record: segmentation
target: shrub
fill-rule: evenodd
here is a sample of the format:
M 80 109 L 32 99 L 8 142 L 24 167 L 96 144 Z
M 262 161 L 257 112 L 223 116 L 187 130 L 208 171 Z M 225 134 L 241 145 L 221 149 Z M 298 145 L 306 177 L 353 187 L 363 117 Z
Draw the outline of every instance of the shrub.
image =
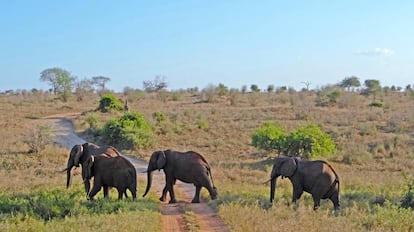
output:
M 402 208 L 409 208 L 414 209 L 414 192 L 413 194 L 414 179 L 412 178 L 410 178 L 405 175 L 404 176 L 407 182 L 407 187 L 408 187 L 407 191 L 403 196 L 400 202 Z
M 99 111 L 103 112 L 120 111 L 121 109 L 122 111 L 123 107 L 116 98 L 115 96 L 109 93 L 108 93 L 104 95 L 100 98 L 98 110 L 101 110 Z
M 200 129 L 204 130 L 208 129 L 208 122 L 204 119 L 200 119 L 197 123 L 197 127 Z
M 374 101 L 368 106 L 382 108 L 383 107 L 383 103 L 382 102 Z
M 121 148 L 130 149 L 135 149 L 144 148 L 148 147 L 152 145 L 154 141 L 154 134 L 153 129 L 149 123 L 145 120 L 143 116 L 135 112 L 129 112 L 117 118 L 107 121 L 103 128 L 103 134 L 104 140 L 113 145 Z
M 89 126 L 90 129 L 96 129 L 98 124 L 98 119 L 95 113 L 87 113 L 85 117 L 85 121 Z
M 329 135 L 322 131 L 319 126 L 314 124 L 310 124 L 305 127 L 298 127 L 297 130 L 287 136 L 284 150 L 285 154 L 299 156 L 306 158 L 311 158 L 320 155 L 324 155 L 335 152 L 335 145 L 329 136 Z
M 325 133 L 316 125 L 310 124 L 305 127 L 299 127 L 294 131 L 288 134 L 284 134 L 283 129 L 274 122 L 266 122 L 255 131 L 252 136 L 252 145 L 258 148 L 279 153 L 290 156 L 299 156 L 305 158 L 312 158 L 319 155 L 324 155 L 335 152 L 335 145 L 329 136 Z
M 252 146 L 269 151 L 281 152 L 282 141 L 285 136 L 284 133 L 283 128 L 273 121 L 269 121 L 264 123 L 261 126 L 255 130 L 252 135 Z
M 14 215 L 20 213 L 24 215 L 32 215 L 40 218 L 46 221 L 56 218 L 64 218 L 70 214 L 70 210 L 74 208 L 74 199 L 77 194 L 68 194 L 61 190 L 54 190 L 52 191 L 39 191 L 27 194 L 23 194 L 10 196 L 6 195 L 0 195 L 0 213 Z
M 325 87 L 325 88 L 317 92 L 316 105 L 319 106 L 335 106 L 338 100 L 341 95 L 341 92 L 335 88 L 331 87 Z
M 32 153 L 38 154 L 40 152 L 45 149 L 46 145 L 51 142 L 51 130 L 50 126 L 46 125 L 37 125 L 33 130 L 29 132 L 29 134 L 25 136 L 24 143 L 26 143 L 29 147 L 30 148 L 29 152 Z

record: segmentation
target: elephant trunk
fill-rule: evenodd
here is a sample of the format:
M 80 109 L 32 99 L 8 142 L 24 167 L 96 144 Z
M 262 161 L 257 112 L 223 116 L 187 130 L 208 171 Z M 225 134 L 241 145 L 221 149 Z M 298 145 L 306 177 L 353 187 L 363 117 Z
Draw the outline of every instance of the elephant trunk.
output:
M 148 192 L 149 191 L 151 187 L 152 181 L 153 172 L 151 171 L 147 171 L 147 184 L 145 192 L 143 195 L 144 198 Z
M 68 189 L 70 184 L 71 170 L 73 166 L 68 167 L 70 166 L 68 166 L 66 170 L 67 172 L 67 181 L 66 186 Z
M 275 194 L 276 183 L 277 177 L 273 177 L 272 179 L 271 177 L 270 184 L 271 182 L 270 191 L 270 202 L 273 202 Z

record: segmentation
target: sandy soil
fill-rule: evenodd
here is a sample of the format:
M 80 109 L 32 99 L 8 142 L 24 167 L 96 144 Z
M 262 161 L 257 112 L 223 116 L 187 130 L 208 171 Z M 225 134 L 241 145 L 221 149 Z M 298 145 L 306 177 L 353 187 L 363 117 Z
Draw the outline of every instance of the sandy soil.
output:
M 216 231 L 225 232 L 229 230 L 218 217 L 214 209 L 213 209 L 205 202 L 194 204 L 190 203 L 194 193 L 195 189 L 193 185 L 183 183 L 177 180 L 175 187 L 178 203 L 174 204 L 168 204 L 168 196 L 166 202 L 161 202 L 162 226 L 162 231 Z M 46 123 L 51 126 L 54 142 L 70 150 L 75 145 L 87 142 L 74 133 L 74 128 L 72 124 L 68 119 L 69 118 L 77 116 L 77 112 L 72 114 L 56 115 L 43 118 L 44 123 Z M 163 172 L 154 172 L 154 176 L 151 191 L 155 191 L 157 195 L 161 195 L 161 191 L 165 183 L 164 175 Z M 128 157 L 128 154 L 124 154 L 136 167 L 138 175 L 147 175 L 141 172 L 146 171 L 147 163 L 143 161 L 134 158 Z M 191 222 L 187 221 L 185 216 L 184 218 L 184 212 L 191 210 Z M 146 183 L 138 183 L 138 188 L 145 188 Z

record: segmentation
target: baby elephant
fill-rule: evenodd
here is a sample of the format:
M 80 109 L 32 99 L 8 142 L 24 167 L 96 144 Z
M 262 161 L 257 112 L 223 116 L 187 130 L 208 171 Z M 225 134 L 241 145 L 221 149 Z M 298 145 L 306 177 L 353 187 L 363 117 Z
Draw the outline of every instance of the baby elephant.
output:
M 291 181 L 293 188 L 292 202 L 296 205 L 296 202 L 301 196 L 304 191 L 311 194 L 314 202 L 314 210 L 318 209 L 320 205 L 320 199 L 329 199 L 332 201 L 335 210 L 340 207 L 339 198 L 339 177 L 333 168 L 325 161 L 307 161 L 292 157 L 277 157 L 274 162 L 270 178 L 271 185 L 270 192 L 270 202 L 272 202 L 275 194 L 276 180 L 278 176 L 287 177 Z
M 92 156 L 87 160 L 87 164 L 86 177 L 88 181 L 93 175 L 94 179 L 94 183 L 92 188 L 88 194 L 88 199 L 93 200 L 93 197 L 100 191 L 102 187 L 113 187 L 117 188 L 118 192 L 118 200 L 122 199 L 123 194 L 126 194 L 126 189 L 129 189 L 131 191 L 133 199 L 136 199 L 136 189 L 137 181 L 136 170 L 132 163 L 125 158 L 121 156 L 116 157 L 98 156 Z

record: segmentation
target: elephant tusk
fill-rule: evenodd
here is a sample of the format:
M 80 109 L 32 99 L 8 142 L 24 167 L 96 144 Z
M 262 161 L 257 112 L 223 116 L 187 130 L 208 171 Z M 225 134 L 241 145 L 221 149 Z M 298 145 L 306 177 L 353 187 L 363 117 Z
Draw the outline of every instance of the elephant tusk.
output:
M 55 172 L 65 172 L 69 169 L 67 168 L 66 168 L 62 170 L 58 170 Z
M 262 182 L 262 184 L 266 184 L 272 180 L 273 179 L 269 179 L 269 180 Z

